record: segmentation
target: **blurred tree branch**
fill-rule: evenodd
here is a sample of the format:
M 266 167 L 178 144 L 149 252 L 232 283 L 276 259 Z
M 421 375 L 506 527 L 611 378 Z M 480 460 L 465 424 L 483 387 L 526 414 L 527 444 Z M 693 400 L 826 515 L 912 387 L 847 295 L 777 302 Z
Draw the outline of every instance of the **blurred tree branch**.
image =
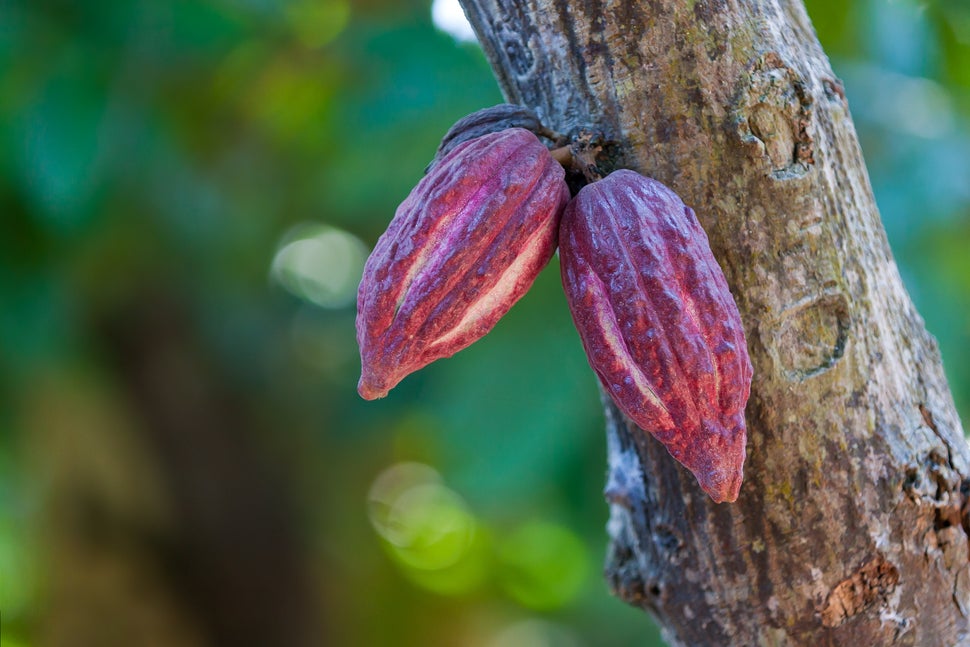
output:
M 672 186 L 698 213 L 736 296 L 746 327 L 756 377 L 748 410 L 749 438 L 746 480 L 736 505 L 714 505 L 657 442 L 637 430 L 605 399 L 610 462 L 611 544 L 607 573 L 618 596 L 655 614 L 671 644 L 887 644 L 952 645 L 967 640 L 970 593 L 967 501 L 970 456 L 942 369 L 937 347 L 906 294 L 888 248 L 840 81 L 833 75 L 800 0 L 601 1 L 597 0 L 462 0 L 507 99 L 536 109 L 547 126 L 565 133 L 592 126 L 618 143 L 614 167 L 632 168 Z
M 261 440 L 268 435 L 230 376 L 204 345 L 186 301 L 162 287 L 146 286 L 139 295 L 90 322 L 106 364 L 118 378 L 116 386 L 94 386 L 73 373 L 49 382 L 35 405 L 41 470 L 55 475 L 46 506 L 53 579 L 43 629 L 44 644 L 99 645 L 318 645 L 325 627 L 315 604 L 319 595 L 309 571 L 307 554 L 293 490 Z M 47 411 L 59 392 L 72 394 L 60 411 Z

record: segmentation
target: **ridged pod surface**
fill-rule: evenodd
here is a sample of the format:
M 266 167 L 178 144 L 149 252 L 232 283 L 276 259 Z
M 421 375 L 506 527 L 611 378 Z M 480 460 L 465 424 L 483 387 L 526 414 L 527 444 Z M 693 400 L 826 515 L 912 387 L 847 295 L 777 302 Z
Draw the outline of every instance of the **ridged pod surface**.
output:
M 357 338 L 361 353 L 362 372 L 357 391 L 367 400 L 382 397 L 404 377 L 439 358 L 448 357 L 485 335 L 527 290 L 555 251 L 561 214 L 569 198 L 563 170 L 533 133 L 514 127 L 464 142 L 445 155 L 404 200 L 366 263 L 358 294 Z
M 584 187 L 564 211 L 560 233 L 561 272 L 567 300 L 592 368 L 618 407 L 640 427 L 659 439 L 673 456 L 694 474 L 702 488 L 717 502 L 737 500 L 743 476 L 746 436 L 744 411 L 749 394 L 752 372 L 739 312 L 705 234 L 693 211 L 670 189 L 656 181 L 625 169 Z
M 543 129 L 538 117 L 533 111 L 521 105 L 503 103 L 476 111 L 458 120 L 448 131 L 442 139 L 436 152 L 435 157 L 425 170 L 429 172 L 446 155 L 461 143 L 492 133 L 512 128 L 521 128 L 538 135 Z

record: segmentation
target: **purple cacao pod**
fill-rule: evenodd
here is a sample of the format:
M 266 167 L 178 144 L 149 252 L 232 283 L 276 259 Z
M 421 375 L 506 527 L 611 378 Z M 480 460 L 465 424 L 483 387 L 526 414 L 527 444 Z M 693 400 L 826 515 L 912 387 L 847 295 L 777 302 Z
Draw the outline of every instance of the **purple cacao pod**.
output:
M 531 285 L 556 248 L 560 216 L 569 198 L 562 168 L 534 134 L 515 127 L 464 142 L 445 155 L 404 200 L 365 265 L 358 293 L 357 337 L 363 366 L 358 391 L 366 400 L 385 396 L 402 378 L 437 359 L 452 355 L 485 335 Z
M 739 312 L 722 272 L 711 251 L 706 234 L 694 214 L 673 191 L 656 181 L 623 169 L 584 187 L 565 210 L 559 234 L 562 278 L 571 312 L 591 365 L 608 395 L 635 424 L 661 441 L 673 457 L 689 469 L 715 502 L 736 500 L 742 480 L 746 438 L 744 411 L 749 394 L 752 371 Z

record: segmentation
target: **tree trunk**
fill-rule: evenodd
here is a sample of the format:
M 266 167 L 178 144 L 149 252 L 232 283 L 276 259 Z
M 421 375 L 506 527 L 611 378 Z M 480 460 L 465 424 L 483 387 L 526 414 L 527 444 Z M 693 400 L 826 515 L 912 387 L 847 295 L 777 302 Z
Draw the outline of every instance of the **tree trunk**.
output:
M 840 81 L 833 74 L 799 0 L 464 0 L 464 6 L 509 101 L 535 108 L 547 126 L 566 133 L 591 126 L 618 144 L 605 166 L 632 168 L 668 184 L 697 212 L 739 305 L 756 374 L 747 411 L 749 439 L 745 481 L 735 504 L 714 504 L 657 441 L 631 425 L 606 397 L 611 544 L 606 571 L 616 595 L 655 614 L 671 644 L 696 645 L 951 645 L 967 643 L 970 599 L 966 502 L 970 456 L 941 367 L 938 351 L 904 289 L 886 241 Z

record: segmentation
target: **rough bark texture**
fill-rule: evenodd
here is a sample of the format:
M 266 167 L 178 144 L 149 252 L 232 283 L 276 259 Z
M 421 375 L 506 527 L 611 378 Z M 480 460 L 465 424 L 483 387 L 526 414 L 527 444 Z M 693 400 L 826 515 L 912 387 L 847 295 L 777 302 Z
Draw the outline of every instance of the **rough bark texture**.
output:
M 688 645 L 951 645 L 968 643 L 970 603 L 966 502 L 970 456 L 943 374 L 937 348 L 905 292 L 884 235 L 840 81 L 833 74 L 799 0 L 463 0 L 508 100 L 534 108 L 547 126 L 566 133 L 585 126 L 600 129 L 616 143 L 605 166 L 632 168 L 670 185 L 697 211 L 739 304 L 756 373 L 748 410 L 749 438 L 746 478 L 737 504 L 714 504 L 657 442 L 635 428 L 607 401 L 611 549 L 606 572 L 618 596 L 655 614 L 670 643 Z

